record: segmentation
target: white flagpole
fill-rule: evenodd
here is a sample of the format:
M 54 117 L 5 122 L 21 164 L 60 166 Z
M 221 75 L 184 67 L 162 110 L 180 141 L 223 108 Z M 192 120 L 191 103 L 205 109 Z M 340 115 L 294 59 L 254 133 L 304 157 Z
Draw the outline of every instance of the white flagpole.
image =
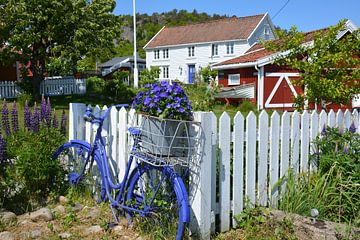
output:
M 137 44 L 136 37 L 136 0 L 133 0 L 133 16 L 134 34 L 134 87 L 137 88 L 138 88 L 138 75 L 137 58 L 137 51 L 136 42 Z

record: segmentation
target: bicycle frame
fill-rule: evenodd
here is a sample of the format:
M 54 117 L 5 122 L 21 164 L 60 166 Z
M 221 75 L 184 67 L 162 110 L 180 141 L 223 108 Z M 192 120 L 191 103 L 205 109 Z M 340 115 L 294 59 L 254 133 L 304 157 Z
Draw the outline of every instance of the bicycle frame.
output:
M 106 195 L 111 203 L 110 205 L 115 219 L 117 220 L 116 214 L 114 212 L 113 207 L 121 207 L 122 209 L 140 213 L 141 215 L 145 215 L 147 211 L 146 210 L 141 210 L 131 207 L 127 206 L 124 201 L 124 192 L 127 181 L 132 172 L 133 171 L 139 171 L 139 166 L 135 160 L 136 165 L 132 171 L 130 166 L 132 165 L 134 156 L 130 156 L 126 167 L 124 176 L 120 183 L 117 184 L 113 182 L 111 178 L 110 173 L 108 162 L 108 158 L 106 154 L 105 144 L 104 140 L 101 135 L 103 124 L 103 122 L 107 117 L 112 107 L 110 107 L 105 113 L 104 115 L 98 118 L 90 114 L 91 112 L 87 110 L 88 119 L 94 124 L 99 124 L 93 141 L 90 145 L 90 153 L 84 165 L 84 167 L 80 175 L 84 174 L 86 167 L 90 160 L 91 167 L 94 160 L 96 153 L 100 157 L 98 165 L 101 175 L 102 179 L 102 187 L 104 187 Z M 147 207 L 152 204 L 156 196 L 159 189 L 157 189 L 149 203 Z M 119 190 L 117 194 L 115 200 L 111 195 L 111 190 Z M 134 151 L 138 146 L 138 140 L 135 139 L 132 148 Z M 131 129 L 130 133 L 134 135 L 141 133 L 136 129 Z M 161 175 L 160 185 L 164 181 L 165 177 Z M 166 168 L 163 169 L 166 171 Z M 145 193 L 141 193 L 142 195 Z

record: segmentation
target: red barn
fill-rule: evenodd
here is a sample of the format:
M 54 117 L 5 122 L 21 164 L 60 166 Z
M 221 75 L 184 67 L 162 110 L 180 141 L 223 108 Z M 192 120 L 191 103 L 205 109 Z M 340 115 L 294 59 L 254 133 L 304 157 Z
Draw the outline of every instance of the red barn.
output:
M 218 83 L 224 87 L 217 97 L 223 99 L 229 102 L 240 102 L 246 99 L 256 103 L 259 109 L 267 109 L 294 110 L 293 106 L 295 97 L 304 92 L 304 88 L 292 85 L 292 80 L 299 78 L 299 72 L 286 66 L 280 66 L 273 64 L 273 59 L 277 54 L 266 50 L 260 43 L 254 45 L 242 55 L 232 59 L 212 65 L 213 69 L 219 70 Z M 348 20 L 347 29 L 338 36 L 340 38 L 347 33 L 355 30 L 356 26 Z M 308 42 L 312 41 L 316 31 L 305 33 L 305 41 Z M 328 108 L 337 109 L 341 107 L 337 105 L 329 105 Z M 310 109 L 314 107 L 313 104 L 308 104 Z M 351 108 L 350 104 L 344 108 Z

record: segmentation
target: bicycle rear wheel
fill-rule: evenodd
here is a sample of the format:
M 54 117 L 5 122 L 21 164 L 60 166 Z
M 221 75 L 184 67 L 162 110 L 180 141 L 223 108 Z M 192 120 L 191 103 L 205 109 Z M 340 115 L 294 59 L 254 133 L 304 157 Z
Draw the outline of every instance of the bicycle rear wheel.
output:
M 190 219 L 190 211 L 187 192 L 184 184 L 182 180 L 174 170 L 170 167 L 159 167 L 150 165 L 142 162 L 139 167 L 134 170 L 130 178 L 126 194 L 126 205 L 135 210 L 129 213 L 131 218 L 135 217 L 136 225 L 140 227 L 143 232 L 153 232 L 155 239 L 167 239 L 172 238 L 176 233 L 176 239 L 182 239 L 184 234 L 185 229 Z M 138 216 L 147 218 L 137 219 Z
M 90 148 L 86 145 L 81 143 L 77 143 L 71 142 L 72 143 L 67 143 L 61 146 L 57 152 L 55 153 L 53 158 L 56 159 L 57 158 L 68 173 L 68 179 L 71 185 L 76 185 L 85 190 L 89 194 L 94 197 L 98 201 L 105 200 L 105 193 L 104 189 L 102 185 L 102 180 L 101 175 L 99 169 L 102 166 L 96 165 L 101 163 L 99 161 L 95 161 L 94 156 L 89 157 L 90 153 Z

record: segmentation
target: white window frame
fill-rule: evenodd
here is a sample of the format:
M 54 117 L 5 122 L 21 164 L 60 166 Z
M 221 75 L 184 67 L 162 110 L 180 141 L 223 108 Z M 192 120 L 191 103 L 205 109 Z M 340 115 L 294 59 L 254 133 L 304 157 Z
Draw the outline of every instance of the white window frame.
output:
M 154 51 L 154 59 L 157 59 L 155 60 L 160 59 L 160 51 L 161 50 L 157 49 L 155 50 Z
M 239 73 L 237 74 L 228 74 L 228 84 L 229 86 L 234 85 L 240 85 L 240 75 Z M 233 82 L 231 79 L 232 77 L 236 77 L 238 78 L 237 82 Z
M 227 48 L 227 53 L 228 55 L 233 54 L 234 54 L 234 43 L 232 42 L 233 43 L 228 43 L 226 44 Z
M 165 79 L 169 79 L 169 66 L 163 66 L 162 69 L 163 78 Z
M 212 44 L 211 47 L 211 56 L 218 56 L 218 44 Z
M 168 59 L 169 57 L 169 49 L 163 49 L 163 57 L 164 59 Z
M 188 57 L 194 57 L 195 55 L 195 46 L 192 46 L 188 47 Z

